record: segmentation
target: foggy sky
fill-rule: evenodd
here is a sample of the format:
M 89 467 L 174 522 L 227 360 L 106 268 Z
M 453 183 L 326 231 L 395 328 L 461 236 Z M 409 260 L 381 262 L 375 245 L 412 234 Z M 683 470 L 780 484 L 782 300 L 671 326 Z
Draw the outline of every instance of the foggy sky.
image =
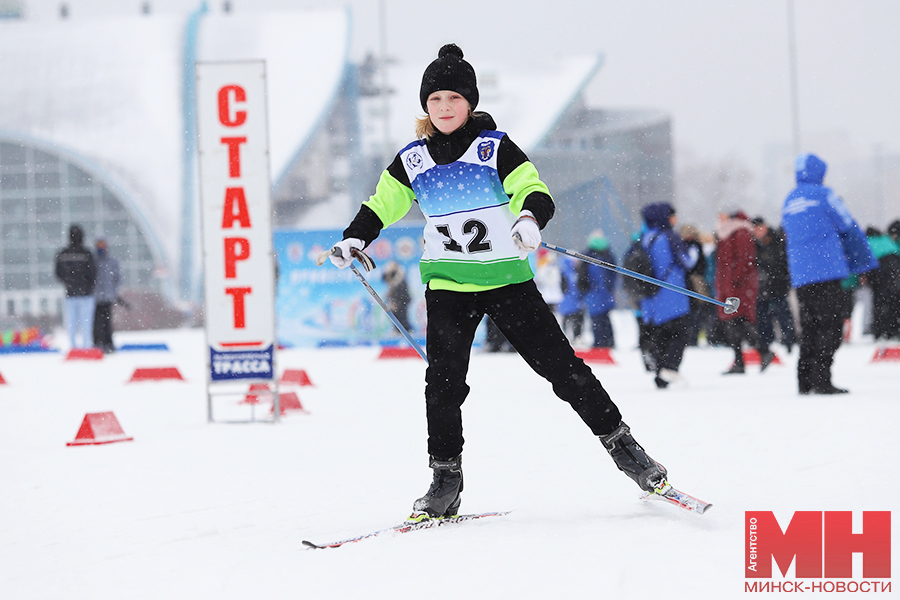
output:
M 625 3 L 611 0 L 495 1 L 457 0 L 445 3 L 404 0 L 384 0 L 388 55 L 424 68 L 444 42 L 457 42 L 478 71 L 479 59 L 547 60 L 570 54 L 603 54 L 606 62 L 586 94 L 593 106 L 661 109 L 672 116 L 674 143 L 680 154 L 713 159 L 735 155 L 754 169 L 760 168 L 765 144 L 792 141 L 787 16 L 787 0 L 724 1 L 720 0 L 645 0 Z M 900 153 L 900 37 L 900 3 L 893 0 L 795 0 L 801 135 L 805 152 L 822 134 L 845 136 L 848 153 L 869 156 L 877 145 L 885 153 Z M 266 8 L 352 7 L 353 21 L 352 60 L 380 48 L 379 0 L 231 0 L 234 14 Z M 138 14 L 143 0 L 68 0 L 70 20 L 105 15 Z M 60 0 L 23 0 L 27 18 L 37 20 L 58 19 Z M 149 0 L 153 13 L 185 12 L 200 5 L 200 0 Z M 222 0 L 208 2 L 212 11 L 221 12 Z

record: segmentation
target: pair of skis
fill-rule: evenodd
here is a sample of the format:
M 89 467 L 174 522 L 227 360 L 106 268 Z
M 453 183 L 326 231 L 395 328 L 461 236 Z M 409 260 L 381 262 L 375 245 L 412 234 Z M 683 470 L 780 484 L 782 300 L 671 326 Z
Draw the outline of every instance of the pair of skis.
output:
M 448 517 L 432 518 L 425 516 L 412 516 L 406 521 L 395 526 L 334 542 L 322 544 L 317 544 L 307 540 L 303 540 L 303 545 L 311 549 L 337 548 L 346 544 L 358 542 L 365 539 L 405 533 L 447 525 L 507 515 L 508 512 L 493 512 L 459 515 Z M 702 515 L 712 505 L 680 491 L 666 483 L 663 487 L 652 492 L 643 492 L 641 499 L 647 501 L 660 501 L 668 503 L 690 512 Z
M 303 545 L 312 549 L 335 548 L 349 543 L 353 543 L 369 538 L 406 533 L 445 525 L 458 523 L 491 517 L 507 515 L 509 512 L 489 512 L 485 513 L 460 515 L 436 518 L 411 516 L 408 520 L 395 526 L 335 542 L 324 544 L 317 544 L 303 539 Z

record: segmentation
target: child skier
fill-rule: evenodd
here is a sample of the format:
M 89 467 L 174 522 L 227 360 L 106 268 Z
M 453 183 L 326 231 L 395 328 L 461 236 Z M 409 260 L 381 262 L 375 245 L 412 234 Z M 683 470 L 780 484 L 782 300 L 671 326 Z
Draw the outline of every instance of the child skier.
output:
M 588 366 L 577 356 L 536 287 L 526 254 L 539 248 L 542 229 L 554 214 L 555 205 L 535 167 L 486 112 L 473 112 L 479 100 L 475 71 L 455 44 L 447 44 L 425 70 L 420 87 L 420 102 L 426 114 L 416 122 L 417 139 L 401 150 L 380 177 L 374 194 L 364 203 L 338 243 L 331 250 L 330 260 L 341 269 L 351 265 L 351 251 L 365 249 L 384 228 L 404 217 L 415 201 L 426 218 L 424 252 L 419 265 L 426 292 L 428 364 L 425 391 L 429 461 L 434 478 L 425 495 L 414 502 L 412 520 L 458 515 L 463 484 L 461 457 L 463 446 L 461 407 L 469 391 L 466 381 L 470 352 L 477 326 L 487 314 L 534 371 L 552 383 L 555 394 L 571 406 L 603 444 L 619 468 L 648 493 L 666 487 L 666 468 L 649 457 L 634 439 L 614 403 Z

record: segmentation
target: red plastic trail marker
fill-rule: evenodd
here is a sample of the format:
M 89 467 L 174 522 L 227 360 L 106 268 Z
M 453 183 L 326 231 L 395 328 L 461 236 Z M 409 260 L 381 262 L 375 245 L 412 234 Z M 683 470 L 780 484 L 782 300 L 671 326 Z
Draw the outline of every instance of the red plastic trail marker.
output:
M 417 358 L 421 357 L 413 347 L 408 347 L 386 346 L 388 347 L 382 347 L 380 354 L 378 358 L 382 359 Z
M 260 404 L 264 400 L 271 400 L 273 397 L 268 384 L 262 383 L 251 384 L 248 392 L 243 400 L 238 404 L 252 404 L 250 405 Z
M 745 364 L 752 365 L 756 365 L 761 364 L 761 359 L 759 353 L 756 349 L 753 348 L 743 349 L 743 356 Z M 772 364 L 783 364 L 779 358 L 776 353 L 771 363 Z
M 113 412 L 105 412 L 101 413 L 87 413 L 84 418 L 73 442 L 67 442 L 66 446 L 97 445 L 125 441 L 133 441 L 132 437 L 126 436 Z
M 872 359 L 872 362 L 887 362 L 900 361 L 900 346 L 893 346 L 891 347 L 881 347 L 877 348 L 875 354 Z
M 604 364 L 616 364 L 612 356 L 609 348 L 592 348 L 588 350 L 576 350 L 576 356 L 587 362 L 592 362 Z
M 294 392 L 283 392 L 279 394 L 279 411 L 281 416 L 285 415 L 286 411 L 291 410 L 298 410 L 307 413 L 307 412 L 302 405 L 298 395 Z M 274 413 L 274 401 L 271 412 Z
M 155 368 L 136 368 L 129 382 L 139 381 L 156 380 L 184 380 L 177 367 L 157 367 Z
M 68 353 L 65 360 L 101 360 L 104 356 L 103 351 L 99 348 L 94 347 L 90 348 L 73 348 Z
M 281 384 L 296 384 L 302 386 L 313 386 L 313 385 L 306 371 L 301 369 L 285 369 L 280 381 Z

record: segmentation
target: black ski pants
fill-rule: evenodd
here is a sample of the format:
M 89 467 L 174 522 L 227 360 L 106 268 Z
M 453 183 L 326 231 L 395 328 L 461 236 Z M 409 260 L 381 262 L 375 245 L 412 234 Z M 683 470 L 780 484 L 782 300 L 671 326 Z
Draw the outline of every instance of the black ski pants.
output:
M 671 370 L 677 372 L 683 359 L 684 352 L 688 342 L 688 332 L 690 324 L 689 315 L 685 315 L 658 325 L 644 324 L 646 338 L 645 365 L 649 366 L 648 370 L 657 374 L 663 369 Z
M 839 279 L 800 287 L 796 289 L 800 312 L 801 337 L 798 365 L 798 385 L 800 393 L 828 389 L 831 385 L 831 369 L 834 356 L 842 340 L 846 294 L 842 292 Z
M 93 338 L 94 346 L 106 350 L 113 349 L 113 338 L 112 312 L 113 302 L 95 302 L 95 312 L 93 326 Z
M 576 354 L 532 280 L 482 292 L 460 292 L 427 289 L 425 294 L 427 311 L 427 351 L 429 362 L 426 372 L 425 391 L 429 454 L 437 459 L 448 460 L 461 454 L 464 442 L 461 409 L 470 389 L 466 382 L 472 345 L 476 330 L 484 315 L 488 315 L 512 345 L 536 373 L 550 382 L 556 395 L 570 404 L 595 435 L 609 434 L 621 421 L 620 412 L 591 370 Z
M 727 344 L 735 353 L 735 364 L 744 365 L 742 343 L 746 340 L 750 346 L 758 350 L 761 357 L 765 350 L 760 345 L 760 340 L 757 325 L 744 316 L 741 316 L 722 321 L 725 331 L 725 337 Z

